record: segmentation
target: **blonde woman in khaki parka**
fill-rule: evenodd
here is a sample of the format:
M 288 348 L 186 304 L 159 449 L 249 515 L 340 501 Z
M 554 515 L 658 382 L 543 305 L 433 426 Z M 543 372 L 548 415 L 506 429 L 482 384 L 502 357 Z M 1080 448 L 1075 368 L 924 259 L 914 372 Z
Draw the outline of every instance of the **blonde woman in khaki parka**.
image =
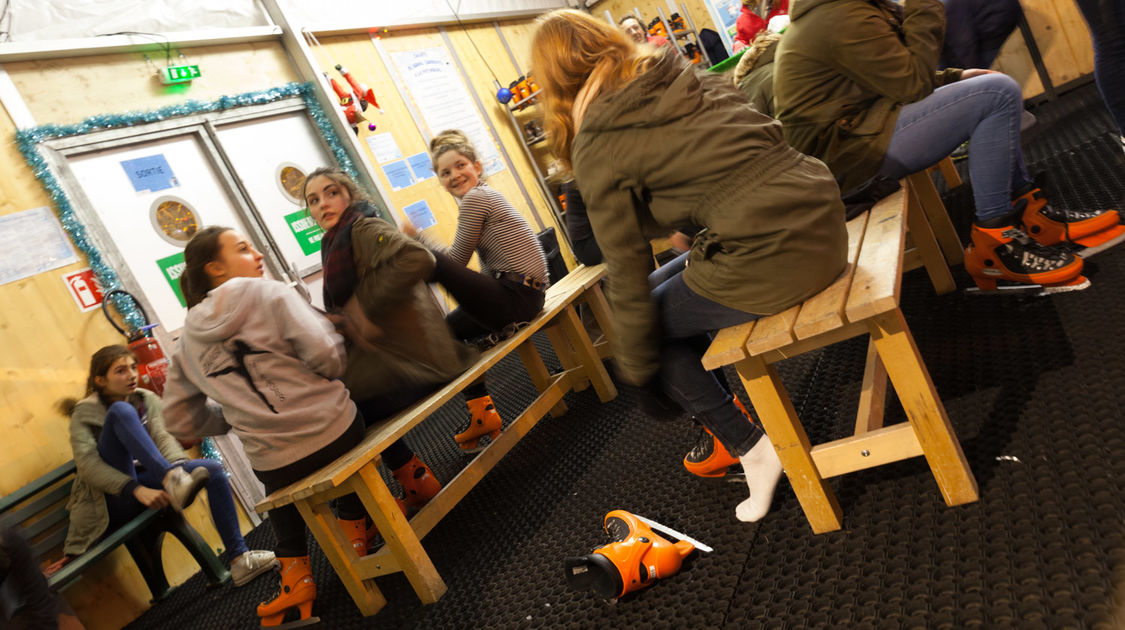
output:
M 766 435 L 740 412 L 725 389 L 699 362 L 709 332 L 783 310 L 821 291 L 844 270 L 847 242 L 840 192 L 825 165 L 788 147 L 777 122 L 757 112 L 727 78 L 695 71 L 683 58 L 634 44 L 615 28 L 578 11 L 559 10 L 540 18 L 533 44 L 533 66 L 546 99 L 546 123 L 552 152 L 565 167 L 571 167 L 588 206 L 589 217 L 608 266 L 609 296 L 621 335 L 615 354 L 621 376 L 656 397 L 666 394 L 698 419 L 721 442 L 687 456 L 705 458 L 721 447 L 740 457 L 751 496 L 736 507 L 737 518 L 750 522 L 767 514 L 782 467 Z M 650 292 L 647 276 L 653 267 L 649 238 L 699 226 L 686 266 Z

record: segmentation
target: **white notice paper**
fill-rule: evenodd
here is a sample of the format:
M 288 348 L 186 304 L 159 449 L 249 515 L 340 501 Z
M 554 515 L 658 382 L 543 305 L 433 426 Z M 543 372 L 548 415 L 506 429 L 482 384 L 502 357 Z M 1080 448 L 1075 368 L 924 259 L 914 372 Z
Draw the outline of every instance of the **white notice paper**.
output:
M 366 141 L 374 155 L 378 164 L 382 164 L 403 158 L 401 151 L 390 132 L 368 135 Z
M 78 258 L 67 236 L 53 211 L 48 207 L 41 207 L 0 217 L 0 284 L 8 283 L 76 262 Z
M 444 47 L 437 47 L 412 51 L 391 53 L 398 71 L 432 137 L 446 129 L 458 129 L 463 131 L 477 149 L 486 175 L 491 175 L 504 170 L 505 166 L 494 140 L 486 125 L 484 120 Z

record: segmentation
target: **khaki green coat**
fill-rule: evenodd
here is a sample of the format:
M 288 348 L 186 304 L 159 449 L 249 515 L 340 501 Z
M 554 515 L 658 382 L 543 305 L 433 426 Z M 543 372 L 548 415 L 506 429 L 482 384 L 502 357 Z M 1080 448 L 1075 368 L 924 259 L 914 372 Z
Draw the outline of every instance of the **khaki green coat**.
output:
M 432 252 L 378 217 L 358 220 L 352 227 L 352 248 L 358 279 L 355 295 L 365 314 L 382 332 L 376 343 L 378 351 L 370 352 L 353 345 L 348 346 L 348 359 L 343 381 L 356 401 L 390 393 L 406 385 L 428 385 L 448 382 L 472 366 L 479 355 L 476 350 L 454 338 L 434 297 L 424 281 L 432 274 L 435 262 Z
M 902 105 L 923 99 L 939 86 L 959 80 L 962 72 L 958 68 L 935 72 L 944 36 L 944 4 L 939 0 L 905 0 L 901 27 L 890 10 L 867 0 L 793 0 L 790 6 L 791 23 L 779 43 L 774 71 L 774 92 L 778 119 L 782 122 L 786 139 L 793 147 L 828 164 L 845 192 L 875 176 L 882 164 Z
M 102 537 L 109 525 L 109 514 L 104 498 L 106 494 L 118 495 L 133 478 L 107 464 L 98 453 L 97 444 L 108 410 L 97 394 L 92 394 L 76 404 L 71 414 L 69 428 L 70 440 L 77 471 L 67 508 L 70 513 L 70 523 L 63 551 L 68 555 L 80 555 Z M 187 459 L 187 455 L 176 439 L 165 428 L 161 400 L 154 392 L 138 388 L 137 393 L 143 400 L 147 415 L 147 431 L 160 452 L 168 462 Z
M 651 299 L 647 275 L 654 267 L 649 239 L 699 225 L 683 277 L 689 288 L 707 299 L 751 314 L 777 313 L 822 290 L 844 270 L 847 246 L 844 211 L 837 186 L 825 165 L 792 149 L 785 142 L 778 122 L 754 110 L 728 77 L 698 71 L 677 56 L 665 55 L 649 70 L 622 88 L 593 98 L 573 142 L 572 165 L 596 236 L 608 267 L 608 296 L 617 319 L 620 342 L 615 354 L 621 374 L 632 383 L 647 383 L 660 366 L 660 326 L 658 308 Z

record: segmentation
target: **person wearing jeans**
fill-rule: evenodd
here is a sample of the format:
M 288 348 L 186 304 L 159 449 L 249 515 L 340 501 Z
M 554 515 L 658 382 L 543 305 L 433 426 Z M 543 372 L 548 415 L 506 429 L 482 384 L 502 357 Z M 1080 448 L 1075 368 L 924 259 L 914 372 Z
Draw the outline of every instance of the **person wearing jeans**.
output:
M 1125 8 L 1120 1 L 1112 0 L 1076 0 L 1080 10 L 1088 25 L 1092 37 L 1094 49 L 1094 72 L 1096 83 L 1106 105 L 1118 129 L 1122 144 L 1125 150 Z
M 1050 205 L 1042 186 L 1027 176 L 1019 141 L 1021 110 L 1020 88 L 1012 79 L 989 70 L 952 68 L 936 72 L 945 26 L 942 0 L 907 0 L 901 5 L 891 0 L 805 0 L 792 10 L 790 27 L 778 45 L 774 79 L 776 108 L 788 141 L 796 149 L 827 162 L 845 194 L 860 188 L 878 175 L 899 177 L 928 168 L 969 139 L 969 170 L 978 208 L 964 264 L 981 290 L 995 290 L 999 281 L 1031 288 L 1064 291 L 1084 288 L 1090 284 L 1081 274 L 1083 261 L 1071 252 L 1073 242 L 1092 253 L 1119 243 L 1125 236 L 1116 211 L 1063 209 Z
M 240 587 L 277 564 L 273 552 L 249 550 L 242 537 L 228 479 L 220 463 L 212 460 L 190 460 L 180 445 L 165 428 L 160 398 L 152 392 L 137 387 L 136 359 L 126 346 L 112 345 L 101 349 L 92 356 L 87 397 L 80 401 L 67 398 L 59 407 L 70 416 L 70 440 L 75 459 L 77 474 L 68 506 L 72 517 L 63 551 L 68 555 L 80 555 L 107 533 L 123 525 L 147 508 L 158 509 L 170 507 L 181 511 L 191 503 L 200 489 L 206 487 L 213 521 L 223 543 L 235 585 Z

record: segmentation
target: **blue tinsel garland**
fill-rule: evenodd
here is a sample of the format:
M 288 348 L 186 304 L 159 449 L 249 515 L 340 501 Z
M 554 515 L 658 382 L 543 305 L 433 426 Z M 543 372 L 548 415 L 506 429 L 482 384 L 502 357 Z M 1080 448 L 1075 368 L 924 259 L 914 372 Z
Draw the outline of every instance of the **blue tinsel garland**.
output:
M 35 175 L 43 184 L 56 207 L 62 225 L 76 246 L 86 254 L 91 268 L 101 284 L 104 292 L 121 288 L 119 277 L 114 269 L 106 263 L 89 238 L 86 228 L 77 217 L 69 199 L 38 149 L 39 144 L 48 140 L 79 135 L 108 129 L 132 126 L 200 113 L 221 111 L 244 106 L 264 104 L 298 95 L 302 97 L 311 117 L 330 146 L 339 166 L 353 178 L 357 177 L 354 165 L 333 129 L 325 113 L 315 98 L 312 83 L 291 83 L 277 88 L 223 97 L 211 102 L 189 101 L 152 111 L 96 115 L 74 125 L 45 125 L 17 131 L 16 138 L 19 149 Z M 122 315 L 131 335 L 146 324 L 144 316 L 135 303 L 120 296 L 115 296 L 114 306 Z M 222 462 L 222 457 L 212 439 L 206 437 L 201 446 L 201 452 L 204 457 Z
M 327 140 L 340 167 L 355 179 L 357 174 L 351 160 L 332 128 L 328 118 L 315 99 L 312 83 L 291 83 L 277 88 L 223 97 L 211 102 L 189 101 L 152 111 L 94 115 L 74 125 L 45 125 L 17 131 L 16 138 L 19 149 L 35 175 L 43 183 L 57 210 L 61 223 L 75 244 L 87 257 L 91 268 L 101 284 L 104 292 L 121 288 L 120 280 L 115 270 L 105 262 L 101 254 L 89 238 L 86 228 L 77 217 L 69 199 L 38 149 L 39 144 L 48 140 L 79 135 L 108 129 L 127 127 L 200 113 L 221 111 L 244 106 L 264 104 L 299 95 L 303 98 L 311 117 L 322 134 Z M 115 295 L 114 306 L 123 317 L 130 334 L 140 329 L 145 323 L 143 314 L 133 302 Z

